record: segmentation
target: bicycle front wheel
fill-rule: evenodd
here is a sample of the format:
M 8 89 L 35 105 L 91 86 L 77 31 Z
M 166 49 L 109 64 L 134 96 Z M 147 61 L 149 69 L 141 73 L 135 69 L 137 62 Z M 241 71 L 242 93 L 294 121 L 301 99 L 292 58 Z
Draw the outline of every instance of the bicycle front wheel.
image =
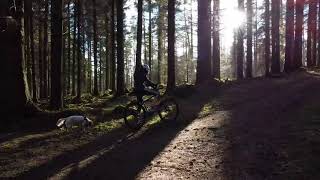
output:
M 133 130 L 139 130 L 143 125 L 145 121 L 146 117 L 146 109 L 141 105 L 137 102 L 133 102 L 129 104 L 128 104 L 125 110 L 125 115 L 124 120 L 127 127 Z
M 178 116 L 179 112 L 179 108 L 178 104 L 174 98 L 167 98 L 161 102 L 159 106 L 160 108 L 159 112 L 158 112 L 161 119 L 162 120 L 166 120 L 164 121 L 171 120 L 176 120 Z

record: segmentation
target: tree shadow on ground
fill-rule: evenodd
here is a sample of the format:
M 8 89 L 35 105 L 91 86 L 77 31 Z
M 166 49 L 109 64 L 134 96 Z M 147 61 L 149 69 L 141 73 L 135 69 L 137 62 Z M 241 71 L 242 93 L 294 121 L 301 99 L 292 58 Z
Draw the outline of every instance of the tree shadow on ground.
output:
M 314 140 L 310 140 L 310 132 L 305 130 L 305 125 L 311 118 L 301 118 L 301 110 L 310 99 L 320 99 L 319 95 L 313 97 L 314 92 L 319 92 L 320 88 L 320 78 L 304 72 L 296 74 L 286 79 L 266 80 L 255 85 L 251 83 L 250 87 L 240 86 L 232 92 L 241 94 L 241 91 L 247 91 L 243 94 L 247 97 L 241 97 L 233 102 L 225 101 L 226 108 L 230 111 L 230 116 L 227 123 L 225 135 L 227 140 L 228 147 L 224 153 L 223 167 L 225 179 L 318 179 L 320 175 L 316 170 L 319 166 L 319 162 L 320 142 L 319 136 Z M 266 88 L 260 88 L 262 82 Z M 244 102 L 240 107 L 238 102 Z M 311 131 L 315 132 L 317 128 L 315 128 Z M 249 97 L 252 101 L 247 101 Z
M 66 152 L 52 159 L 48 162 L 39 166 L 33 168 L 25 172 L 18 177 L 23 178 L 33 178 L 40 179 L 55 176 L 67 177 L 71 179 L 83 179 L 87 178 L 110 179 L 132 179 L 158 155 L 177 135 L 182 130 L 198 117 L 204 106 L 221 92 L 221 88 L 212 87 L 200 89 L 188 99 L 178 100 L 181 107 L 179 119 L 177 123 L 169 122 L 161 122 L 147 126 L 135 134 L 131 134 L 128 130 L 121 128 L 112 133 L 96 139 L 93 141 L 70 152 Z

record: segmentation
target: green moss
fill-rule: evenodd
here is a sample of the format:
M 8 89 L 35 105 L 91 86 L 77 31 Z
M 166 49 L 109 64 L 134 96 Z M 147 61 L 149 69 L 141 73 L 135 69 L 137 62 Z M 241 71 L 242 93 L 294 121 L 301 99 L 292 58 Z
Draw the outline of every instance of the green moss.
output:
M 161 121 L 160 117 L 158 116 L 160 115 L 155 115 L 154 117 L 153 115 L 149 121 L 148 120 L 147 127 L 154 126 L 156 124 L 160 123 Z
M 120 128 L 122 125 L 122 123 L 115 121 L 110 121 L 108 122 L 100 123 L 94 127 L 94 130 L 98 132 L 99 133 L 107 133 L 112 131 L 113 130 Z
M 198 115 L 199 119 L 200 118 L 210 115 L 215 109 L 213 104 L 211 103 L 207 103 L 209 104 L 205 104 L 202 108 Z

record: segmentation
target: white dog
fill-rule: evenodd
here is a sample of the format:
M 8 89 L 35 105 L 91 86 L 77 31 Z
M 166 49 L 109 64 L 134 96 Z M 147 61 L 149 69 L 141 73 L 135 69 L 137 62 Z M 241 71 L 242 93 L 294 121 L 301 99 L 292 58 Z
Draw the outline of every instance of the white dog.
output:
M 84 128 L 85 127 L 87 127 L 93 125 L 93 121 L 84 116 L 69 116 L 71 117 L 63 118 L 59 119 L 56 125 L 60 128 L 64 128 L 68 129 L 76 126 Z

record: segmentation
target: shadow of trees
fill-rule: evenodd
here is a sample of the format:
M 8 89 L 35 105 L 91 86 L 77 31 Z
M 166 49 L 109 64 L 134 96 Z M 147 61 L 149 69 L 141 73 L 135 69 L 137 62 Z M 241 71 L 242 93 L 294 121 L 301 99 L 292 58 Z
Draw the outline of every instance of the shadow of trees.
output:
M 145 167 L 176 137 L 178 133 L 191 123 L 196 118 L 202 110 L 203 106 L 209 102 L 221 92 L 221 88 L 209 87 L 211 88 L 200 89 L 188 99 L 180 99 L 179 103 L 181 107 L 180 115 L 177 123 L 169 122 L 161 122 L 147 126 L 134 135 L 123 127 L 114 131 L 72 151 L 61 154 L 46 163 L 33 168 L 20 175 L 19 178 L 31 178 L 40 179 L 55 176 L 61 174 L 68 175 L 64 178 L 73 179 L 132 179 Z M 207 94 L 206 96 L 200 94 Z

